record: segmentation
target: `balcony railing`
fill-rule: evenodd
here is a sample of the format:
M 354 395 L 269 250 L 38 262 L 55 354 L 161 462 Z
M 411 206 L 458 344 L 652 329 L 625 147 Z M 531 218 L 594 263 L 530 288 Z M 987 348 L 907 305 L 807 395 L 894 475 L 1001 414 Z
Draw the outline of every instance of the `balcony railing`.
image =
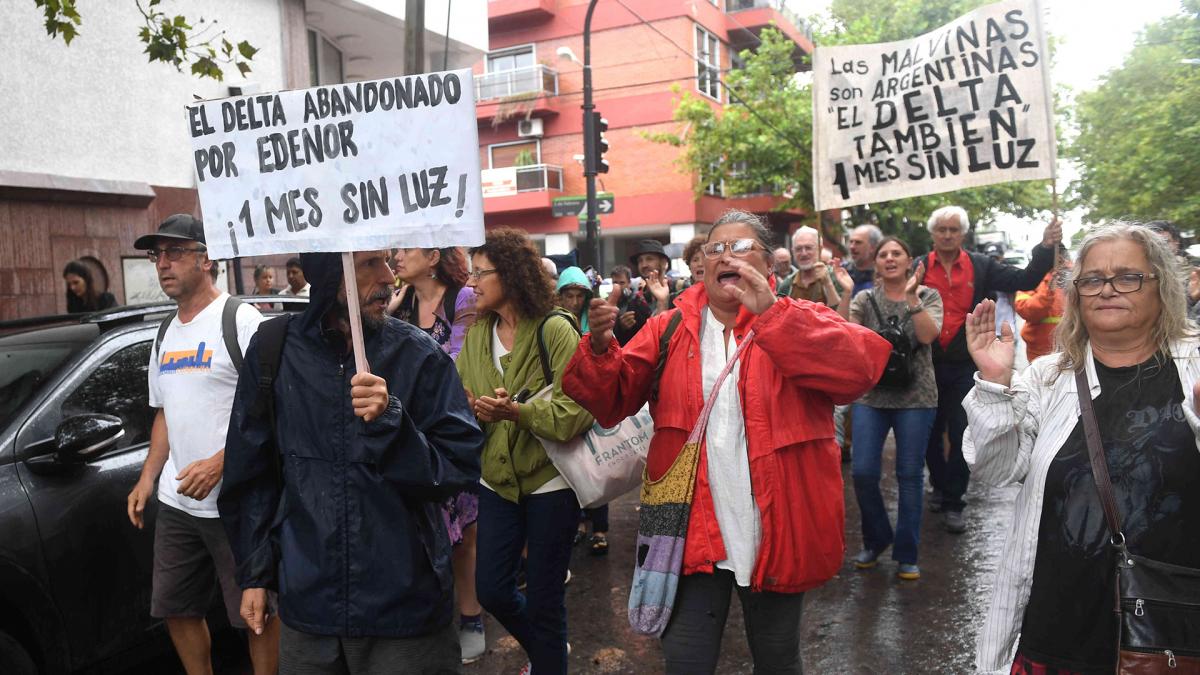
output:
M 563 191 L 562 167 L 556 165 L 538 164 L 525 166 L 488 169 L 483 171 L 484 197 L 508 196 L 522 192 L 545 191 L 550 190 Z
M 726 0 L 726 13 L 733 13 L 744 10 L 768 8 L 777 10 L 805 35 L 811 42 L 812 38 L 812 30 L 807 21 L 788 8 L 783 0 Z
M 475 79 L 477 101 L 487 101 L 521 95 L 556 95 L 558 91 L 558 74 L 556 70 L 541 64 L 504 71 L 487 73 L 479 76 Z

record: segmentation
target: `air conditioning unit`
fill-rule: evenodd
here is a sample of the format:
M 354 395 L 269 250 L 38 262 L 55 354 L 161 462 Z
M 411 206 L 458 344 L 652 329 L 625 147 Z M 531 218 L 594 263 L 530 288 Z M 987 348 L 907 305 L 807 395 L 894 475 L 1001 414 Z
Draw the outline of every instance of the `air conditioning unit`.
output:
M 542 119 L 528 119 L 524 120 L 518 120 L 517 127 L 518 136 L 523 138 L 530 137 L 536 137 L 540 138 L 544 135 Z

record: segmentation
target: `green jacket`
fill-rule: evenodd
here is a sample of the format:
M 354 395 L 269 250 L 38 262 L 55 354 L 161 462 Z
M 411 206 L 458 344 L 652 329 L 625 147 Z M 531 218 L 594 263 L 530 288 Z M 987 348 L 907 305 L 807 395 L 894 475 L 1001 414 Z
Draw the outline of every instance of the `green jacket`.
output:
M 579 336 L 567 313 L 556 309 L 558 317 L 548 320 L 543 331 L 554 379 L 553 395 L 548 399 L 530 401 L 519 405 L 519 419 L 515 422 L 481 423 L 485 436 L 481 462 L 481 477 L 498 495 L 515 503 L 559 475 L 536 436 L 558 441 L 567 441 L 586 431 L 593 423 L 593 417 L 560 390 L 562 373 L 579 344 Z M 501 359 L 504 375 L 495 368 L 492 349 L 493 328 L 499 317 L 490 313 L 481 317 L 469 330 L 456 364 L 464 386 L 474 395 L 493 395 L 495 389 L 503 387 L 514 397 L 524 390 L 534 395 L 545 386 L 535 333 L 542 317 L 520 320 L 512 351 Z

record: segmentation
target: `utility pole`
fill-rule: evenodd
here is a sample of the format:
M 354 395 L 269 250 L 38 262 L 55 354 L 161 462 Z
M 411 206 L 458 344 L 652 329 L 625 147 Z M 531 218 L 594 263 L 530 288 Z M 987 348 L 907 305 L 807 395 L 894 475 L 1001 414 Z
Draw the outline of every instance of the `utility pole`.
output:
M 424 40 L 425 30 L 425 0 L 405 0 L 404 70 L 406 75 L 413 75 L 425 72 L 424 60 L 425 56 Z
M 592 114 L 594 110 L 590 53 L 591 23 L 597 0 L 590 0 L 585 18 L 583 33 L 583 98 L 584 170 L 586 186 L 586 244 L 584 260 L 586 264 L 591 264 L 599 274 L 603 274 L 599 234 L 599 225 L 597 213 L 596 180 L 599 162 L 596 140 L 596 115 Z

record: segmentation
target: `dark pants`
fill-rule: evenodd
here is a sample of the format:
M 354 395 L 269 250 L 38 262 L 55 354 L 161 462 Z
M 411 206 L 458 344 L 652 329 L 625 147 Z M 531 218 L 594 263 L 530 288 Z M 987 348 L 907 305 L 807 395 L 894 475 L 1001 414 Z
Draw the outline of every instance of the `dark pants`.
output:
M 920 527 L 922 515 L 923 457 L 928 445 L 929 433 L 936 412 L 934 408 L 884 409 L 854 403 L 852 470 L 855 493 L 861 514 L 864 548 L 880 552 L 894 543 L 892 557 L 898 563 L 917 564 Z M 883 444 L 889 431 L 894 429 L 896 441 L 896 460 L 895 465 L 898 487 L 898 501 L 896 527 L 893 531 L 880 489 Z
M 362 637 L 354 638 L 309 634 L 292 629 L 285 623 L 281 626 L 279 670 L 280 675 L 383 675 L 397 673 L 420 675 L 441 675 L 461 672 L 461 661 L 457 627 L 452 623 L 429 635 L 407 638 Z
M 968 419 L 961 403 L 974 385 L 973 376 L 976 369 L 972 361 L 934 363 L 938 393 L 938 408 L 929 439 L 926 454 L 926 462 L 933 487 L 941 492 L 943 509 L 947 511 L 960 512 L 965 508 L 964 496 L 968 486 L 970 472 L 962 453 L 962 440 Z M 949 457 L 944 454 L 943 434 L 948 431 L 950 443 Z
M 591 522 L 593 533 L 607 533 L 609 528 L 608 516 L 609 514 L 609 508 L 608 503 L 598 507 L 587 509 L 583 509 L 583 515 L 582 519 Z
M 681 576 L 670 621 L 662 637 L 662 643 L 668 675 L 695 675 L 716 672 L 722 636 L 731 601 L 732 592 L 735 587 L 742 606 L 747 638 L 754 663 L 754 675 L 798 675 L 802 674 L 800 648 L 800 623 L 803 594 L 786 594 L 767 592 L 752 592 L 747 588 L 736 586 L 733 573 L 727 570 L 716 569 L 714 574 L 694 574 Z
M 564 584 L 578 521 L 579 505 L 572 490 L 562 490 L 526 497 L 519 503 L 509 502 L 488 489 L 480 489 L 477 546 L 476 589 L 480 603 L 518 641 L 529 657 L 533 672 L 539 675 L 554 675 L 567 672 L 567 627 Z M 526 566 L 527 587 L 524 595 L 517 588 L 516 576 L 522 549 L 528 543 Z

